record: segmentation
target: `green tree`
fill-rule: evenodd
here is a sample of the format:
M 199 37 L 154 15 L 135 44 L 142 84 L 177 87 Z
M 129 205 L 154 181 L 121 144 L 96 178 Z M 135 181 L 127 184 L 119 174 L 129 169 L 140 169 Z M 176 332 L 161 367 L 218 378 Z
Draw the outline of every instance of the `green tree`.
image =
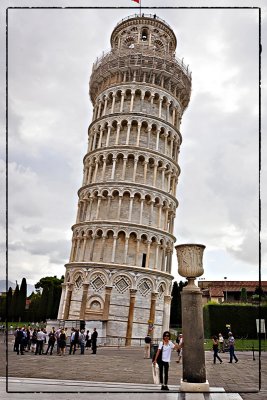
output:
M 11 321 L 18 321 L 19 317 L 18 307 L 19 301 L 19 286 L 20 285 L 16 284 L 16 287 L 12 297 L 11 305 L 10 318 Z
M 182 323 L 181 301 L 181 292 L 183 288 L 187 285 L 187 282 L 180 281 L 179 284 L 175 281 L 173 284 L 172 291 L 171 295 L 172 295 L 171 305 L 170 318 L 170 325 L 172 326 L 181 325 Z
M 57 318 L 57 314 L 60 300 L 61 292 L 61 285 L 64 280 L 64 276 L 59 279 L 55 276 L 52 277 L 47 277 L 41 278 L 39 282 L 35 286 L 36 289 L 41 291 L 41 297 L 39 307 L 40 320 L 53 319 Z
M 246 288 L 241 288 L 241 290 L 240 299 L 242 303 L 247 303 L 247 292 Z
M 28 316 L 29 321 L 34 322 L 40 321 L 41 320 L 39 311 L 40 305 L 41 295 L 39 292 L 37 293 L 32 292 L 32 293 L 29 297 L 30 302 Z
M 27 283 L 25 278 L 23 278 L 21 282 L 19 293 L 18 302 L 18 311 L 19 321 L 24 321 L 25 312 L 25 308 L 27 295 Z
M 6 318 L 9 322 L 11 315 L 11 307 L 12 303 L 13 291 L 11 287 L 9 287 L 9 289 L 7 293 L 6 300 Z

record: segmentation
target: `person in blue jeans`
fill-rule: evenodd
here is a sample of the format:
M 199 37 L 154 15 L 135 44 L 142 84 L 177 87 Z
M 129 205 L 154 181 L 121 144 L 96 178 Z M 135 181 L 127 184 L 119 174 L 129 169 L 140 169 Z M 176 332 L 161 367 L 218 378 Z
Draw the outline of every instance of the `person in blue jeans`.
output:
M 216 361 L 216 357 L 220 362 L 221 365 L 222 361 L 218 354 L 219 346 L 219 341 L 216 335 L 215 334 L 212 338 L 213 348 L 213 362 L 215 365 Z
M 232 363 L 234 357 L 235 362 L 236 362 L 237 364 L 238 360 L 235 354 L 234 343 L 235 345 L 235 340 L 231 331 L 230 333 L 229 331 L 228 336 L 228 343 L 229 347 L 230 359 L 229 363 Z

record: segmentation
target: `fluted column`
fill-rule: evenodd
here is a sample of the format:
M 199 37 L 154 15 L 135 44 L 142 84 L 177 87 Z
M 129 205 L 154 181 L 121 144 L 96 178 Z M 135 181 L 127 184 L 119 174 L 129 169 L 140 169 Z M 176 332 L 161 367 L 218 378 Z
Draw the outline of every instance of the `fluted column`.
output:
M 67 289 L 66 302 L 65 300 L 64 312 L 63 319 L 66 320 L 68 319 L 70 308 L 72 294 L 73 288 L 73 284 L 68 284 Z
M 120 112 L 121 114 L 123 112 L 123 108 L 124 102 L 125 91 L 122 91 L 121 96 Z
M 116 161 L 116 157 L 113 157 L 112 162 L 113 160 L 112 171 L 111 176 L 111 180 L 114 180 L 115 173 Z
M 138 130 L 137 135 L 136 146 L 139 146 L 140 138 L 141 127 L 141 123 L 139 121 L 138 126 Z
M 110 302 L 111 298 L 111 294 L 113 287 L 107 285 L 105 288 L 105 297 L 103 313 L 103 320 L 108 320 L 109 316 Z
M 85 258 L 85 253 L 86 249 L 87 239 L 88 238 L 87 235 L 84 235 L 83 242 L 82 254 L 82 258 L 81 261 L 83 262 Z
M 108 125 L 107 137 L 106 142 L 106 147 L 110 146 L 109 145 L 110 135 L 111 129 L 111 125 Z
M 66 301 L 66 289 L 67 285 L 66 283 L 62 283 L 61 286 L 62 287 L 60 303 L 58 313 L 57 319 L 61 320 L 62 319 L 64 318 L 63 308 Z
M 124 180 L 125 178 L 126 166 L 127 158 L 125 155 L 123 158 L 123 162 L 122 175 L 121 179 Z
M 117 236 L 114 235 L 113 237 L 113 241 L 112 256 L 111 260 L 114 264 L 116 251 L 116 246 Z
M 119 195 L 119 201 L 117 213 L 117 220 L 120 220 L 121 207 L 122 201 L 122 195 Z
M 116 96 L 113 92 L 112 94 L 112 103 L 111 110 L 111 114 L 114 113 L 115 99 Z
M 132 216 L 133 201 L 134 199 L 133 195 L 131 195 L 130 198 L 129 210 L 128 221 L 131 222 Z
M 96 213 L 95 219 L 96 221 L 99 217 L 99 212 L 101 201 L 102 200 L 101 196 L 98 196 L 98 199 Z
M 100 254 L 100 261 L 104 260 L 103 259 L 105 247 L 105 242 L 107 237 L 104 235 L 102 237 L 102 242 Z
M 115 145 L 118 145 L 119 143 L 119 139 L 121 124 L 119 123 L 118 122 L 117 127 L 116 136 Z
M 87 299 L 89 284 L 90 283 L 83 283 L 83 291 L 81 304 L 80 313 L 80 320 L 84 320 L 85 318 L 85 311 L 86 307 Z
M 103 163 L 102 172 L 101 181 L 104 182 L 105 180 L 106 163 L 106 158 L 104 155 L 103 159 Z
M 155 321 L 156 309 L 156 302 L 158 294 L 157 292 L 152 292 L 151 295 L 150 311 L 149 320 L 154 326 Z M 153 329 L 150 334 L 153 339 Z
M 132 180 L 133 178 L 133 182 L 135 182 L 136 177 L 136 173 L 138 161 L 138 159 L 135 159 L 134 162 L 133 176 Z
M 124 260 L 124 264 L 127 264 L 128 250 L 129 240 L 129 236 L 126 236 L 125 239 L 125 245 Z
M 143 172 L 144 180 L 144 184 L 146 184 L 147 176 L 147 172 L 148 162 L 146 159 L 144 162 L 144 174 Z
M 91 244 L 90 255 L 89 260 L 92 261 L 93 261 L 93 256 L 95 243 L 96 235 L 94 234 L 93 233 L 92 238 Z
M 150 253 L 151 241 L 147 241 L 147 254 L 145 268 L 149 268 L 150 258 Z
M 126 141 L 126 145 L 129 145 L 130 132 L 131 126 L 131 121 L 128 121 L 127 126 L 127 132 Z
M 135 94 L 133 91 L 131 94 L 130 110 L 131 113 L 133 110 L 134 98 Z
M 103 116 L 107 115 L 106 114 L 107 107 L 107 103 L 108 99 L 107 96 L 104 96 L 104 107 Z
M 164 295 L 164 302 L 163 317 L 163 321 L 162 330 L 163 332 L 169 330 L 170 316 L 171 297 L 170 295 L 166 295 L 165 297 Z
M 139 200 L 141 201 L 140 210 L 140 215 L 139 224 L 142 224 L 143 212 L 143 207 L 144 199 Z
M 132 332 L 133 326 L 133 322 L 134 310 L 136 294 L 137 290 L 135 289 L 130 289 L 130 303 L 129 307 L 128 318 L 126 334 L 126 340 L 125 344 L 126 346 L 130 346 L 131 344 Z
M 137 238 L 136 252 L 135 257 L 135 265 L 138 266 L 139 257 L 140 247 L 140 239 Z

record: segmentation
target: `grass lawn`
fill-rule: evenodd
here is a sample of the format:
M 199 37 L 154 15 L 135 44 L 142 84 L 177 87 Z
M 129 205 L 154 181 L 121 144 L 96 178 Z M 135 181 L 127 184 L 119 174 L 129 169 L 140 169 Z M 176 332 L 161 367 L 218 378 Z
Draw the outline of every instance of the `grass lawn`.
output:
M 236 339 L 235 342 L 235 350 L 240 351 L 252 351 L 252 350 L 254 346 L 254 350 L 259 350 L 259 340 L 257 339 Z M 211 350 L 212 348 L 212 340 L 210 339 L 206 339 L 204 343 L 204 346 L 205 350 Z M 263 351 L 267 351 L 267 340 L 262 339 L 261 342 L 261 350 Z

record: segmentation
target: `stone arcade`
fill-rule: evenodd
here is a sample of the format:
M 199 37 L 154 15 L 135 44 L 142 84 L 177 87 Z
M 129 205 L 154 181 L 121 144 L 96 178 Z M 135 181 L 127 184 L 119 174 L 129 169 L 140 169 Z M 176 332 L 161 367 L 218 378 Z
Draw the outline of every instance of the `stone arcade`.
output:
M 176 40 L 174 32 L 166 22 L 155 16 L 149 15 L 140 16 L 134 15 L 120 21 L 111 34 L 111 51 L 103 55 L 94 63 L 90 80 L 90 97 L 94 108 L 92 121 L 88 130 L 88 150 L 83 159 L 84 165 L 83 181 L 78 193 L 78 209 L 76 222 L 73 226 L 72 250 L 67 265 L 58 315 L 58 319 L 65 322 L 65 326 L 72 326 L 75 321 L 88 329 L 96 326 L 102 341 L 108 344 L 117 343 L 117 336 L 121 337 L 123 345 L 139 343 L 133 339 L 144 337 L 148 329 L 148 321 L 154 325 L 153 334 L 155 338 L 161 337 L 162 331 L 169 328 L 172 277 L 171 272 L 173 247 L 175 239 L 173 235 L 175 213 L 178 205 L 175 195 L 180 171 L 178 160 L 181 142 L 180 126 L 182 115 L 189 102 L 191 90 L 191 75 L 183 63 L 175 58 Z

